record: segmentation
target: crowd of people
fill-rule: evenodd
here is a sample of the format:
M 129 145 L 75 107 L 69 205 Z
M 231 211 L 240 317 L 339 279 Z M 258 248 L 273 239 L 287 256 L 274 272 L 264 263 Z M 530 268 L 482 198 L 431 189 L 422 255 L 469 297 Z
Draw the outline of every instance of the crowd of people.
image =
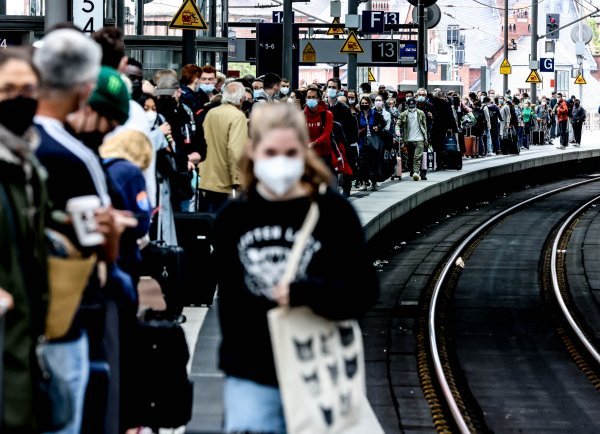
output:
M 356 214 L 342 196 L 350 196 L 352 188 L 377 190 L 378 183 L 401 172 L 389 164 L 404 166 L 414 181 L 427 180 L 427 152 L 435 152 L 438 171 L 447 167 L 445 146 L 449 135 L 458 137 L 458 150 L 465 153 L 465 137 L 474 137 L 480 145 L 476 157 L 500 154 L 500 139 L 515 132 L 520 148 L 529 148 L 533 131 L 547 131 L 550 138 L 560 136 L 560 146 L 579 145 L 586 114 L 576 98 L 564 99 L 559 93 L 533 104 L 526 95 L 496 96 L 493 90 L 464 96 L 438 89 L 403 93 L 382 85 L 375 91 L 365 82 L 357 90 L 344 89 L 339 78 L 291 89 L 290 81 L 271 72 L 259 77 L 228 78 L 211 66 L 186 65 L 179 71 L 164 69 L 149 77 L 140 62 L 126 57 L 122 33 L 109 26 L 88 37 L 68 24 L 48 31 L 38 47 L 0 50 L 0 245 L 0 308 L 6 311 L 5 323 L 2 431 L 13 433 L 84 433 L 91 403 L 86 395 L 92 361 L 100 357 L 110 365 L 107 406 L 102 416 L 105 433 L 138 432 L 143 418 L 136 414 L 134 380 L 136 368 L 131 350 L 134 339 L 128 329 L 139 314 L 137 287 L 142 274 L 142 249 L 150 239 L 178 246 L 173 215 L 183 212 L 219 212 L 214 233 L 214 259 L 221 300 L 220 309 L 223 338 L 220 366 L 226 374 L 226 425 L 228 431 L 268 431 L 282 428 L 264 423 L 259 414 L 282 413 L 266 324 L 266 312 L 274 306 L 308 306 L 322 316 L 339 319 L 359 318 L 377 299 L 377 280 L 365 254 L 362 230 Z M 312 201 L 319 203 L 322 212 L 294 282 L 281 284 L 282 267 Z M 62 378 L 68 392 L 49 392 L 52 377 Z M 66 394 L 69 398 L 61 416 L 52 401 Z M 240 408 L 241 397 L 255 403 L 256 411 Z

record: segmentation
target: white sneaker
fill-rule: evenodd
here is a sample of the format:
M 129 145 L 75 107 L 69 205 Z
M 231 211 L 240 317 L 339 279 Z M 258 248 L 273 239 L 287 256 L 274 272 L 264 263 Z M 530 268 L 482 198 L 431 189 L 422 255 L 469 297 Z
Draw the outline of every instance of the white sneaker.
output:
M 361 185 L 358 189 L 358 191 L 365 191 L 367 190 L 367 186 L 368 185 L 365 184 Z
M 578 147 L 582 146 L 581 145 L 580 143 L 573 143 L 573 146 Z
M 420 181 L 421 179 L 420 175 L 415 173 L 413 176 L 413 180 L 416 181 Z
M 489 156 L 493 156 L 497 155 L 493 152 L 488 152 L 487 156 L 488 155 Z
M 565 150 L 567 148 L 564 146 L 559 144 L 559 145 L 556 146 L 556 148 L 561 150 Z

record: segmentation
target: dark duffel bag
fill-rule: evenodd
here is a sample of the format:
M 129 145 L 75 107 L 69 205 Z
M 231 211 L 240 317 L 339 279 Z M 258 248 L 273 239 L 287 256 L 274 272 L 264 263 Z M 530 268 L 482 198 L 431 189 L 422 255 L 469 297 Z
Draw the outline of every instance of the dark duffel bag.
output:
M 192 417 L 193 391 L 193 383 L 189 380 L 186 366 L 189 360 L 189 351 L 180 319 L 173 320 L 159 312 L 148 310 L 138 322 L 134 346 L 137 363 L 137 368 L 127 380 L 132 381 L 133 389 L 136 393 L 130 416 L 129 422 L 139 426 L 148 426 L 158 432 L 158 428 L 175 428 L 186 425 Z
M 183 249 L 183 271 L 182 282 L 183 300 L 185 305 L 208 306 L 212 305 L 213 300 L 216 289 L 216 276 L 212 262 L 212 243 L 211 234 L 215 218 L 213 213 L 175 213 L 174 217 L 178 243 Z
M 182 312 L 184 304 L 182 282 L 182 277 L 184 274 L 184 252 L 182 248 L 178 246 L 171 246 L 162 241 L 153 241 L 141 250 L 142 258 L 141 271 L 140 275 L 153 277 L 160 285 L 166 304 L 166 310 L 168 315 L 173 318 L 179 316 Z
M 442 156 L 444 167 L 445 169 L 456 170 L 462 170 L 462 163 L 463 165 L 462 156 L 463 158 L 462 152 L 455 150 L 453 151 L 447 151 L 443 152 Z

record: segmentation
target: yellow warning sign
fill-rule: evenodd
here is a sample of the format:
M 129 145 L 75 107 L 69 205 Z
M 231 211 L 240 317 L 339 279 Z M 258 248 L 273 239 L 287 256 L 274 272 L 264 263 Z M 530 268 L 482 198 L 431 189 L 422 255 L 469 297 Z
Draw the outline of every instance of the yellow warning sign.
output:
M 342 28 L 329 28 L 326 34 L 330 36 L 340 35 L 344 35 L 345 33 L 344 29 Z M 340 23 L 340 19 L 341 18 L 338 17 L 334 18 L 332 24 L 342 24 Z
M 316 61 L 316 52 L 313 46 L 310 42 L 308 42 L 302 53 L 302 62 L 311 63 L 315 63 Z
M 185 0 L 167 27 L 174 29 L 203 30 L 207 30 L 208 27 L 198 8 L 197 3 L 193 0 Z
M 507 58 L 505 58 L 501 64 L 500 67 L 500 74 L 503 75 L 510 75 L 512 72 L 511 64 L 509 62 Z
M 368 82 L 374 82 L 377 80 L 372 72 L 371 68 L 368 68 Z
M 531 70 L 531 72 L 528 77 L 526 81 L 528 83 L 532 83 L 537 84 L 542 83 L 542 79 L 537 70 Z
M 352 30 L 344 43 L 340 51 L 342 53 L 364 53 L 364 50 L 357 37 L 355 33 Z
M 582 72 L 581 74 L 580 72 L 576 79 L 574 83 L 574 84 L 581 85 L 587 84 L 587 82 L 583 76 Z

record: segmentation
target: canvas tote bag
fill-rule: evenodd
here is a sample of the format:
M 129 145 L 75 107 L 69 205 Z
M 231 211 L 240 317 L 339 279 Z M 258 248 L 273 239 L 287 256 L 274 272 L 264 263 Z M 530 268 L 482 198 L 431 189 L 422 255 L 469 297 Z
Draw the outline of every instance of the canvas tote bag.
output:
M 378 434 L 384 432 L 370 406 L 365 394 L 365 367 L 361 332 L 357 320 L 333 321 L 314 314 L 308 307 L 278 307 L 269 311 L 268 319 L 273 351 L 288 434 L 318 434 L 323 433 L 366 434 Z M 292 247 L 282 282 L 290 283 L 294 280 L 302 253 L 319 217 L 319 206 L 313 202 Z

